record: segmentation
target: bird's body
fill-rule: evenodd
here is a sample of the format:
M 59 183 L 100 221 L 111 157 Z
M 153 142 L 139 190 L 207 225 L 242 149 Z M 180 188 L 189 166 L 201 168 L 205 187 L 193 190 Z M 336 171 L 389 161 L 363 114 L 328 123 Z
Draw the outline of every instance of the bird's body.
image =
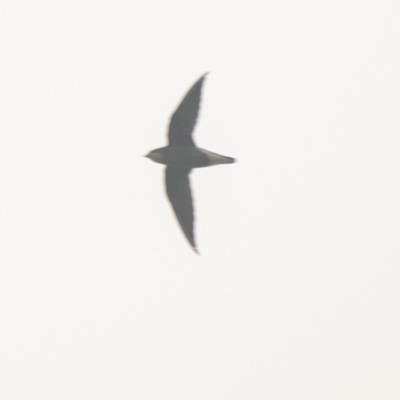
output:
M 227 164 L 235 162 L 233 158 L 224 156 L 193 146 L 167 146 L 162 148 L 156 149 L 146 156 L 155 162 L 178 168 L 199 168 L 211 166 L 219 164 Z
M 189 175 L 192 168 L 200 168 L 214 165 L 234 163 L 233 158 L 220 155 L 197 147 L 193 141 L 192 134 L 197 118 L 200 101 L 202 84 L 206 74 L 196 82 L 188 92 L 171 118 L 168 135 L 169 141 L 168 146 L 156 149 L 145 155 L 153 161 L 167 166 L 165 175 L 166 191 L 179 223 L 186 237 L 193 249 L 197 252 L 194 234 L 194 215 L 193 204 L 190 186 Z

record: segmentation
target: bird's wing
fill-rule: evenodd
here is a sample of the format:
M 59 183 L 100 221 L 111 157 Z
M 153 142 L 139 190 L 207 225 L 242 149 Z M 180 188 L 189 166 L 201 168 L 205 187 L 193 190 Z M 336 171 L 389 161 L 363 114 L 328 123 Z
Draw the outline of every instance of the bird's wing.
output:
M 189 177 L 190 169 L 167 167 L 165 173 L 166 191 L 169 199 L 179 223 L 182 230 L 193 249 L 197 253 L 194 235 L 194 212 L 191 191 Z
M 170 122 L 168 135 L 169 145 L 176 145 L 195 146 L 192 135 L 197 118 L 201 95 L 202 84 L 207 74 L 204 74 L 191 88 L 187 93 L 178 107 L 172 116 Z

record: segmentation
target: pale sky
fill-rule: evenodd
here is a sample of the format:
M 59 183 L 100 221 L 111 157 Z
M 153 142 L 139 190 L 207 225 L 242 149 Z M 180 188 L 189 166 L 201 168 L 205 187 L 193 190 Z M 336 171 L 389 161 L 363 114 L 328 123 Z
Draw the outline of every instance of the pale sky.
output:
M 400 390 L 400 2 L 383 0 L 157 1 L 73 1 L 3 0 L 0 5 L 0 398 L 4 400 L 160 400 L 266 400 L 399 400 Z M 148 151 L 165 145 L 169 118 L 188 88 L 207 70 L 195 140 L 200 147 L 237 159 L 238 163 L 195 170 L 191 175 L 196 213 L 196 233 L 200 256 L 195 255 L 183 237 L 164 192 L 164 168 L 143 157 Z

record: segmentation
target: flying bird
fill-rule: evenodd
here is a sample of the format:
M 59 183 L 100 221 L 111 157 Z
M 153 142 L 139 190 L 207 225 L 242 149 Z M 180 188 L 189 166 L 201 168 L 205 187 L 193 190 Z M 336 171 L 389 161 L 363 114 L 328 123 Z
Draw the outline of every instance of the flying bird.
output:
M 166 193 L 174 211 L 177 219 L 184 234 L 194 251 L 198 254 L 194 232 L 194 214 L 193 203 L 190 185 L 189 174 L 193 168 L 199 168 L 211 166 L 219 164 L 229 164 L 235 162 L 234 158 L 223 156 L 197 147 L 192 136 L 199 110 L 202 86 L 207 73 L 202 76 L 197 81 L 186 94 L 178 107 L 172 115 L 170 121 L 168 133 L 168 144 L 166 147 L 158 148 L 150 152 L 145 156 L 155 162 L 166 165 L 165 176 Z

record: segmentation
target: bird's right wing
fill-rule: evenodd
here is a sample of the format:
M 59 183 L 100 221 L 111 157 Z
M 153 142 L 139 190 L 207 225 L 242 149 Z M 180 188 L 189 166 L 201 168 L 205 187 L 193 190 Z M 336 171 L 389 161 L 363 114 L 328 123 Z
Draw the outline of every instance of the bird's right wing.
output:
M 168 135 L 169 145 L 176 145 L 195 146 L 192 135 L 197 119 L 201 96 L 201 91 L 203 82 L 207 74 L 204 74 L 191 88 L 187 93 L 178 107 L 172 116 L 170 122 Z
M 194 235 L 194 212 L 189 177 L 190 169 L 167 167 L 165 173 L 166 190 L 167 194 L 176 216 L 182 230 L 193 249 L 197 253 Z

